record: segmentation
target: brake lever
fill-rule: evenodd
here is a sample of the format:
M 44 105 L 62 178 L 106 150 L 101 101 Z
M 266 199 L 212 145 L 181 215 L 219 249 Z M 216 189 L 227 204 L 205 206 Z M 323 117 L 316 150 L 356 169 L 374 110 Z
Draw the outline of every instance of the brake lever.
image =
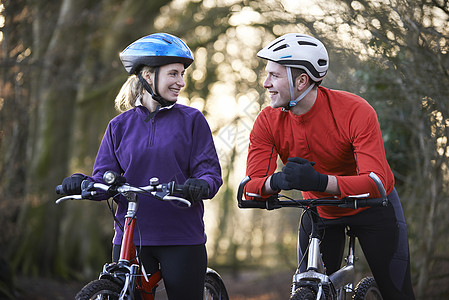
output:
M 81 195 L 67 195 L 69 196 L 65 196 L 60 198 L 55 201 L 56 204 L 59 204 L 65 201 L 72 200 L 81 200 L 83 199 Z
M 83 180 L 81 184 L 81 195 L 83 199 L 93 199 L 94 196 L 98 193 L 94 187 L 94 182 L 87 180 Z
M 173 196 L 170 187 L 167 185 L 162 185 L 160 189 L 160 190 L 150 192 L 154 197 L 160 200 L 165 201 L 172 200 L 176 200 L 181 202 L 185 204 L 189 207 L 191 206 L 191 202 L 186 199 L 179 197 Z
M 168 188 L 167 187 L 163 185 L 164 186 L 161 186 L 160 190 L 154 191 L 149 192 L 156 198 L 160 200 L 164 200 L 164 196 L 165 197 L 171 194 Z

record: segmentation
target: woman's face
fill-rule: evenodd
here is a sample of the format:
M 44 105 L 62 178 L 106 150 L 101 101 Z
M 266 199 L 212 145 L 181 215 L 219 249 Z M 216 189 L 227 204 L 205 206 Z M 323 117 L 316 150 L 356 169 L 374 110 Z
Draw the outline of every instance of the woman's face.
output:
M 185 86 L 185 82 L 183 77 L 185 72 L 184 64 L 179 63 L 171 63 L 173 64 L 164 65 L 159 68 L 158 79 L 158 88 L 157 90 L 160 96 L 167 100 L 171 102 L 176 102 L 180 93 L 181 89 Z M 154 89 L 154 74 L 151 74 L 151 85 Z

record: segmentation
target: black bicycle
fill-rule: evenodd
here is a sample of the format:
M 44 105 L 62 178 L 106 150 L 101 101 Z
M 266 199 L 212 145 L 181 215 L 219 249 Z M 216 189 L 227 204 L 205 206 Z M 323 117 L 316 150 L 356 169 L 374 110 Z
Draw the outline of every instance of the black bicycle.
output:
M 354 289 L 353 286 L 355 279 L 355 273 L 354 269 L 357 258 L 355 256 L 355 237 L 347 227 L 346 231 L 349 241 L 348 253 L 346 257 L 346 265 L 341 268 L 332 274 L 326 276 L 326 271 L 322 259 L 320 244 L 321 239 L 317 229 L 317 218 L 313 208 L 325 205 L 336 206 L 355 209 L 361 207 L 367 207 L 384 206 L 388 205 L 388 201 L 384 186 L 376 174 L 372 172 L 368 175 L 376 184 L 382 198 L 369 198 L 369 193 L 347 197 L 339 199 L 335 197 L 331 197 L 312 199 L 295 200 L 280 194 L 272 196 L 265 201 L 249 200 L 243 200 L 243 194 L 245 185 L 250 181 L 250 177 L 245 177 L 242 181 L 239 186 L 237 197 L 239 208 L 258 208 L 270 210 L 286 207 L 294 207 L 304 209 L 304 213 L 312 220 L 312 228 L 309 238 L 307 268 L 305 272 L 300 272 L 299 266 L 304 258 L 298 255 L 298 268 L 293 276 L 292 286 L 290 300 L 342 300 L 346 299 L 365 300 L 382 300 L 381 294 L 373 277 L 366 277 L 359 281 Z M 253 194 L 247 194 L 247 196 L 257 196 Z M 285 197 L 288 200 L 280 200 Z

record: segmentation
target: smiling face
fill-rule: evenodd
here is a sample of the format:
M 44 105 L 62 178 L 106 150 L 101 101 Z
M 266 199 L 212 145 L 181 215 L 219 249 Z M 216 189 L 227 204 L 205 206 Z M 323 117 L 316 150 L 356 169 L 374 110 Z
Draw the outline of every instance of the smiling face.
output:
M 288 77 L 286 67 L 272 61 L 268 61 L 265 69 L 267 73 L 267 76 L 263 84 L 264 88 L 266 88 L 270 95 L 271 102 L 270 104 L 272 108 L 285 107 L 289 103 L 290 99 L 290 92 L 289 88 Z
M 159 68 L 158 79 L 158 88 L 157 90 L 160 96 L 166 100 L 172 102 L 176 102 L 180 93 L 181 89 L 185 86 L 185 82 L 183 77 L 185 72 L 184 64 L 179 63 L 174 63 L 170 64 L 164 65 Z M 151 73 L 151 85 L 154 89 L 154 73 Z

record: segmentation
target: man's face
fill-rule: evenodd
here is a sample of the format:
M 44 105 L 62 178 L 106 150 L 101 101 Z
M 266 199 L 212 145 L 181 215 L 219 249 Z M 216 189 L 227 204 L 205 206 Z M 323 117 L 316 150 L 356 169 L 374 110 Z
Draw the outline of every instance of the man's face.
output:
M 267 73 L 267 76 L 263 84 L 264 88 L 266 88 L 270 95 L 271 102 L 270 104 L 272 108 L 285 107 L 289 103 L 290 99 L 290 92 L 289 88 L 288 77 L 286 67 L 272 61 L 268 61 L 265 69 Z

